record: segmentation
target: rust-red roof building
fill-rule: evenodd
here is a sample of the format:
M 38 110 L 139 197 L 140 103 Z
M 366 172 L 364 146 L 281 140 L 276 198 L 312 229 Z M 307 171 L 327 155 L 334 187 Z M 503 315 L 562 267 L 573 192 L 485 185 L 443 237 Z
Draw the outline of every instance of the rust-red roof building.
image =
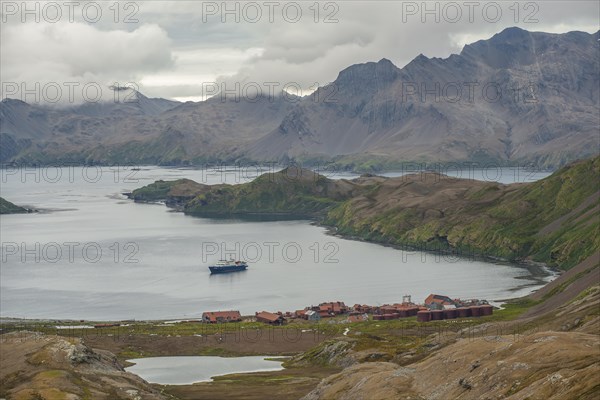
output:
M 234 322 L 238 322 L 242 320 L 241 315 L 239 311 L 217 311 L 215 312 L 204 312 L 202 315 L 202 321 L 206 323 L 213 323 Z
M 448 305 L 456 305 L 455 301 L 451 299 L 447 296 L 434 294 L 430 294 L 425 300 L 424 304 L 427 305 L 433 304 Z
M 361 305 L 359 304 L 355 304 L 353 307 L 354 311 L 356 311 L 360 313 L 370 313 L 373 311 L 373 307 L 365 304 Z
M 344 314 L 348 312 L 348 307 L 346 306 L 344 302 L 336 301 L 337 302 L 333 302 L 321 303 L 319 306 L 319 311 L 323 311 L 326 310 L 332 313 L 337 315 L 342 314 Z
M 261 322 L 274 325 L 280 325 L 284 323 L 285 322 L 285 318 L 281 315 L 268 312 L 264 311 L 260 312 L 256 312 L 256 318 L 257 322 Z
M 378 307 L 375 308 L 374 311 L 375 314 L 382 314 L 380 315 L 388 314 L 392 314 L 396 312 L 398 312 L 397 311 L 396 307 L 386 304 L 385 305 Z

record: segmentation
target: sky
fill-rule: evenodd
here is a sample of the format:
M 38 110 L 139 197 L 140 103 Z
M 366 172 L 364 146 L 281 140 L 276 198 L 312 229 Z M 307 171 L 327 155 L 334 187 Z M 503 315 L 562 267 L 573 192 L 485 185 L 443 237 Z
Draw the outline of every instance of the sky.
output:
M 400 68 L 420 54 L 430 57 L 446 57 L 461 50 L 464 45 L 482 39 L 487 39 L 507 27 L 516 26 L 532 31 L 560 33 L 576 30 L 592 33 L 598 31 L 600 22 L 600 3 L 596 1 L 439 1 L 435 2 L 409 1 L 235 1 L 37 1 L 25 2 L 0 0 L 0 66 L 1 96 L 51 105 L 60 105 L 114 98 L 110 85 L 133 87 L 149 97 L 160 97 L 182 101 L 201 101 L 219 91 L 242 91 L 254 87 L 303 95 L 334 80 L 340 71 L 351 65 L 388 58 Z

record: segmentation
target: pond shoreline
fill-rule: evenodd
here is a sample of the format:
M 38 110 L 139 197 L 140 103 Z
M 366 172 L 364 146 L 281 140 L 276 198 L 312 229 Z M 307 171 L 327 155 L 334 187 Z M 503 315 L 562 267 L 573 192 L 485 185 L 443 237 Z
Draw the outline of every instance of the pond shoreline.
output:
M 209 356 L 169 356 L 140 358 L 125 360 L 132 365 L 124 369 L 139 376 L 150 383 L 162 385 L 187 385 L 206 382 L 213 382 L 215 377 L 221 377 L 233 374 L 246 374 L 250 373 L 279 371 L 284 370 L 283 361 L 275 361 L 266 356 L 245 356 L 231 357 Z M 268 363 L 278 364 L 280 365 L 272 365 Z

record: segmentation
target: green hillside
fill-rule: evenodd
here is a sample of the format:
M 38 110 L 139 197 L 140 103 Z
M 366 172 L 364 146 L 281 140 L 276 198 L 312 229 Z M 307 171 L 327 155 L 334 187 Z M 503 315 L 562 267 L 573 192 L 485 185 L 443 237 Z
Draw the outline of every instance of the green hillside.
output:
M 248 184 L 204 186 L 188 180 L 168 182 L 159 181 L 133 192 L 131 197 L 137 200 L 172 200 L 179 193 L 186 193 L 178 201 L 187 214 L 210 216 L 254 214 L 286 214 L 312 218 L 337 229 L 338 234 L 383 243 L 413 247 L 424 250 L 453 252 L 464 255 L 486 255 L 511 260 L 534 260 L 567 270 L 600 248 L 600 209 L 599 204 L 600 156 L 568 165 L 545 179 L 532 183 L 504 184 L 446 177 L 430 173 L 391 178 L 365 176 L 352 180 L 332 180 L 308 170 L 290 169 L 263 175 Z
M 132 199 L 141 202 L 147 202 L 166 201 L 171 198 L 176 197 L 188 197 L 192 198 L 202 192 L 202 190 L 210 186 L 200 184 L 188 179 L 180 179 L 173 181 L 166 181 L 160 180 L 140 188 L 136 189 L 127 196 Z
M 235 214 L 287 214 L 312 217 L 323 213 L 343 200 L 349 198 L 354 185 L 328 179 L 311 171 L 293 168 L 289 168 L 276 173 L 270 173 L 262 175 L 253 181 L 245 184 L 231 186 L 227 185 L 220 185 L 214 189 L 198 196 L 186 205 L 185 212 L 189 214 L 206 215 L 216 214 L 220 215 Z
M 476 253 L 511 259 L 529 258 L 565 269 L 570 268 L 600 248 L 600 237 L 598 233 L 600 217 L 598 199 L 600 176 L 600 157 L 568 165 L 545 179 L 529 184 L 502 185 L 493 183 L 481 183 L 469 186 L 458 180 L 444 184 L 431 184 L 432 192 L 424 196 L 433 197 L 438 192 L 454 189 L 458 192 L 455 199 L 447 202 L 440 201 L 432 207 L 406 206 L 401 200 L 373 213 L 367 198 L 344 203 L 329 213 L 325 222 L 338 228 L 338 233 L 359 236 L 367 239 L 434 250 L 441 249 L 457 250 L 466 254 Z M 390 194 L 381 183 L 369 194 L 375 203 L 383 203 Z

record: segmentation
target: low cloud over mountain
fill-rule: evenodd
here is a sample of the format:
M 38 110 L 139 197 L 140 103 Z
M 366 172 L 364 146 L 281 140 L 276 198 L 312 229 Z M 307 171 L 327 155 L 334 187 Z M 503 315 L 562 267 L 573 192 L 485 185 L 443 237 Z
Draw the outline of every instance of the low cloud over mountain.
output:
M 279 88 L 258 95 L 254 89 L 218 96 L 203 102 L 178 103 L 162 99 L 150 99 L 133 90 L 123 91 L 116 102 L 90 104 L 64 109 L 52 109 L 15 100 L 4 100 L 0 106 L 2 142 L 2 162 L 52 162 L 56 161 L 184 164 L 218 160 L 226 161 L 331 160 L 356 165 L 366 158 L 383 162 L 416 161 L 446 162 L 461 161 L 491 161 L 507 163 L 533 162 L 545 166 L 557 166 L 598 151 L 599 59 L 598 33 L 571 32 L 563 34 L 553 34 L 509 28 L 489 38 L 465 46 L 461 52 L 444 59 L 419 56 L 401 69 L 388 60 L 353 65 L 341 71 L 334 82 L 303 98 L 281 93 Z

